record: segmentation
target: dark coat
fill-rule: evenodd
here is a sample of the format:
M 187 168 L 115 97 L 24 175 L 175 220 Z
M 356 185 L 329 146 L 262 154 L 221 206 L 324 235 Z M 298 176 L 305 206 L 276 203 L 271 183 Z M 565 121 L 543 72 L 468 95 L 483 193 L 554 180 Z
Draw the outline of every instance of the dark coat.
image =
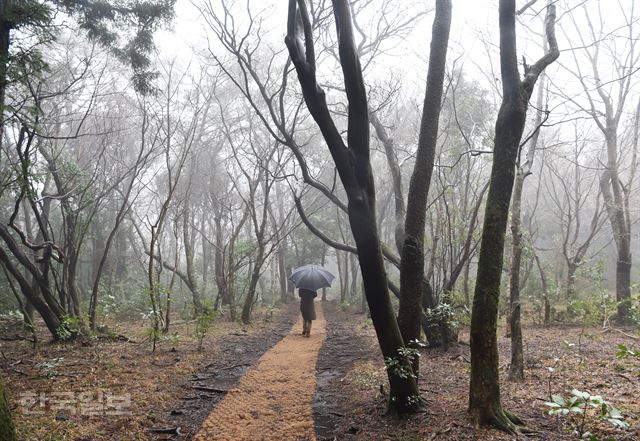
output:
M 301 298 L 300 305 L 300 309 L 304 320 L 316 320 L 316 314 L 314 304 L 314 298 L 317 297 L 317 292 L 305 289 L 299 289 L 299 297 Z

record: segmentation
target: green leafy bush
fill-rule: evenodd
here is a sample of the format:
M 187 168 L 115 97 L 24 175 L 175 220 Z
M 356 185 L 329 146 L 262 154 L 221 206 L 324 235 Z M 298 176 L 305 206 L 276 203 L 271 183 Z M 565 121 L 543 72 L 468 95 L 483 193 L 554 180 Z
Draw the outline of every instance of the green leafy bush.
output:
M 198 341 L 198 351 L 202 351 L 203 347 L 203 342 L 206 335 L 218 316 L 218 311 L 214 310 L 208 306 L 205 306 L 204 311 L 196 317 L 196 324 L 194 334 Z
M 56 330 L 56 334 L 59 340 L 64 341 L 71 340 L 78 336 L 80 332 L 80 319 L 77 317 L 69 316 L 65 316 L 60 324 Z
M 560 395 L 552 395 L 552 401 L 544 403 L 550 408 L 549 415 L 554 415 L 569 418 L 574 429 L 575 434 L 582 439 L 587 439 L 591 441 L 597 441 L 597 436 L 587 429 L 587 425 L 595 425 L 597 420 L 605 421 L 619 429 L 626 429 L 630 426 L 624 419 L 621 411 L 612 406 L 608 403 L 599 395 L 591 395 L 590 392 L 573 389 L 570 396 L 566 398 Z
M 339 305 L 339 309 L 343 312 L 345 313 L 349 311 L 351 305 L 349 301 L 347 300 L 343 300 Z
M 631 357 L 640 359 L 640 349 L 630 348 L 623 344 L 620 344 L 616 347 L 618 347 L 618 351 L 616 355 L 617 359 L 623 359 Z

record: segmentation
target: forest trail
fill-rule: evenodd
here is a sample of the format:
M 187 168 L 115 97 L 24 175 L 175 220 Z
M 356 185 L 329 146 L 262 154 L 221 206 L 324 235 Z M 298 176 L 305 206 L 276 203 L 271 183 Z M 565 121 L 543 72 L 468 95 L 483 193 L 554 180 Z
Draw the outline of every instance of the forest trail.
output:
M 208 416 L 194 440 L 203 441 L 276 440 L 316 440 L 312 403 L 316 387 L 315 369 L 319 351 L 325 339 L 325 321 L 321 302 L 316 302 L 317 320 L 313 321 L 310 338 L 302 337 L 302 318 L 298 319 L 289 334 L 261 357 L 258 362 L 225 397 Z

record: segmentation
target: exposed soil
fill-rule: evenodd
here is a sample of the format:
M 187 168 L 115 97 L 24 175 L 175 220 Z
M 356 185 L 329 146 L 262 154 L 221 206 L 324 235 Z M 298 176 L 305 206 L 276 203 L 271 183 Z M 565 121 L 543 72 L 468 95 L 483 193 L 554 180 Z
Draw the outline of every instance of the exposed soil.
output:
M 301 336 L 302 324 L 301 318 L 297 321 L 290 334 L 263 355 L 255 367 L 249 370 L 236 387 L 229 391 L 224 398 L 211 413 L 194 439 L 198 441 L 218 440 L 222 441 L 263 440 L 316 440 L 312 408 L 312 399 L 316 387 L 315 368 L 319 350 L 325 338 L 325 323 L 321 306 L 318 302 L 317 311 L 317 320 L 313 322 L 311 337 Z

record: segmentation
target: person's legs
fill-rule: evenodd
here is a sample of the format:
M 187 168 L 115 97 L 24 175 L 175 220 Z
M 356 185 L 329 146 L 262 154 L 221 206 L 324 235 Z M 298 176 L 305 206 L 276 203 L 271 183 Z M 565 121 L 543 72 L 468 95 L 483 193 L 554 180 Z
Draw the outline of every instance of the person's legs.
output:
M 312 323 L 311 319 L 310 321 L 309 319 L 306 331 L 306 336 L 308 337 L 310 336 L 310 332 Z
M 303 319 L 303 327 L 302 334 L 304 337 L 307 333 L 307 331 L 308 321 Z

